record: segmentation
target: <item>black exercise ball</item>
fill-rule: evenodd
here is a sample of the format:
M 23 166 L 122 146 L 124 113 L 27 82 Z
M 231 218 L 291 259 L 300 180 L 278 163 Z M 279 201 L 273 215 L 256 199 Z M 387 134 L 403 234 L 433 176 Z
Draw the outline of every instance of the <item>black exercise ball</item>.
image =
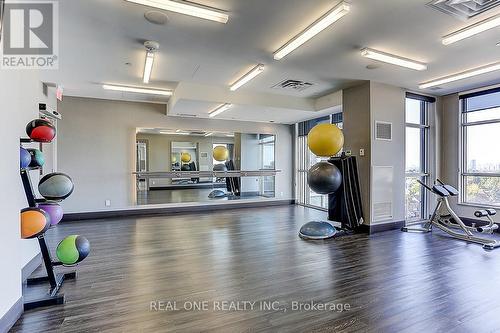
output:
M 330 163 L 325 161 L 321 161 L 310 168 L 307 175 L 307 179 L 309 187 L 316 193 L 321 194 L 328 194 L 337 191 L 341 185 L 342 181 L 342 176 L 340 170 L 334 165 Z
M 225 164 L 219 163 L 221 164 L 215 164 L 213 167 L 213 171 L 216 171 L 223 172 L 227 171 L 227 168 Z
M 181 169 L 181 171 L 191 171 L 191 168 L 189 164 L 182 164 Z

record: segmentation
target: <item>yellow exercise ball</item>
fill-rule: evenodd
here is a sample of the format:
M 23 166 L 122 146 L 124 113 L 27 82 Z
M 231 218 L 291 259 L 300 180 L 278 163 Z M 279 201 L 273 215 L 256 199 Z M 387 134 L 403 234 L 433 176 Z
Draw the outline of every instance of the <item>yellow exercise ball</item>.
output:
M 332 124 L 318 124 L 309 131 L 308 138 L 308 144 L 309 148 L 316 156 L 325 157 L 330 157 L 336 155 L 342 148 L 344 144 L 344 137 L 342 132 L 336 125 Z
M 177 161 L 177 157 L 174 155 L 171 156 L 171 161 L 172 163 L 176 163 Z
M 189 153 L 185 152 L 181 154 L 181 161 L 185 163 L 189 163 L 191 160 L 191 155 Z
M 223 146 L 216 146 L 213 150 L 213 157 L 215 160 L 220 162 L 225 161 L 229 158 L 229 152 L 227 148 Z

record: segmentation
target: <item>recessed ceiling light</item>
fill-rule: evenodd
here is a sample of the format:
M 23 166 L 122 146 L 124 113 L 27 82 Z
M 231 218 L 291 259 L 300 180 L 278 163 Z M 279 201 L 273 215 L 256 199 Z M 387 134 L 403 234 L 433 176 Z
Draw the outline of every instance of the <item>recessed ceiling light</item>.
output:
M 226 111 L 233 106 L 229 103 L 226 103 L 219 106 L 209 113 L 209 117 L 212 118 Z
M 350 9 L 350 5 L 343 1 L 336 6 L 307 28 L 288 42 L 277 51 L 274 54 L 274 60 L 280 60 L 297 48 L 312 38 L 319 33 L 332 24 L 337 21 L 348 13 Z
M 150 10 L 152 11 L 147 11 L 144 15 L 145 19 L 149 22 L 153 24 L 160 25 L 165 25 L 168 21 L 168 16 L 164 13 L 160 11 Z
M 146 88 L 142 88 L 126 86 L 112 85 L 105 84 L 101 86 L 103 89 L 108 90 L 126 92 L 134 93 L 149 94 L 154 95 L 171 96 L 173 91 L 169 90 L 152 89 Z
M 442 44 L 447 45 L 451 44 L 456 42 L 470 37 L 488 30 L 496 27 L 500 26 L 500 14 L 499 14 L 469 26 L 443 37 Z
M 179 1 L 165 0 L 125 0 L 130 2 L 155 8 L 187 15 L 222 23 L 226 24 L 229 18 L 228 14 L 216 9 L 198 4 L 193 3 L 185 1 L 181 2 Z
M 487 65 L 465 71 L 448 76 L 440 78 L 420 84 L 419 87 L 421 89 L 425 89 L 456 81 L 461 80 L 472 77 L 500 70 L 500 62 Z
M 361 55 L 368 58 L 379 61 L 399 66 L 421 71 L 427 69 L 427 65 L 423 63 L 391 54 L 376 50 L 367 48 L 361 49 Z
M 263 72 L 265 67 L 263 64 L 259 64 L 234 83 L 231 85 L 230 90 L 233 91 L 237 90 L 239 88 L 247 83 L 258 75 L 262 73 Z

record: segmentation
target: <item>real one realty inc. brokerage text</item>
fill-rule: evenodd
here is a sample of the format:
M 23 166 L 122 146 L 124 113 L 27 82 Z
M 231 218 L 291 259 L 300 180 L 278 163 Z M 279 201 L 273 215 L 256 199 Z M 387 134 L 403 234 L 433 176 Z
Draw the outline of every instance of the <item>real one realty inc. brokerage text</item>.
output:
M 225 300 L 203 301 L 190 301 L 152 300 L 149 305 L 150 311 L 164 312 L 179 311 L 221 311 L 225 312 L 248 311 L 279 311 L 283 312 L 292 311 L 311 311 L 342 312 L 351 310 L 351 305 L 347 303 L 324 302 L 308 301 L 300 301 L 282 302 L 274 300 L 256 301 L 247 301 L 241 300 L 235 301 Z

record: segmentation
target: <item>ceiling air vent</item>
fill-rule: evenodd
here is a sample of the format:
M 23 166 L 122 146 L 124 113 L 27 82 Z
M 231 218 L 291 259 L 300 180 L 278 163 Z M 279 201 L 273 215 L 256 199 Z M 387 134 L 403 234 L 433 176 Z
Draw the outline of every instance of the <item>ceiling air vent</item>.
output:
M 285 80 L 273 86 L 272 88 L 276 89 L 280 89 L 299 92 L 303 91 L 313 86 L 313 83 L 311 83 L 303 81 L 288 79 Z
M 428 5 L 443 12 L 456 17 L 460 19 L 465 21 L 485 12 L 491 9 L 500 5 L 500 0 L 432 0 Z
M 381 140 L 392 141 L 392 123 L 386 122 L 376 121 L 375 124 L 375 137 L 377 140 Z

